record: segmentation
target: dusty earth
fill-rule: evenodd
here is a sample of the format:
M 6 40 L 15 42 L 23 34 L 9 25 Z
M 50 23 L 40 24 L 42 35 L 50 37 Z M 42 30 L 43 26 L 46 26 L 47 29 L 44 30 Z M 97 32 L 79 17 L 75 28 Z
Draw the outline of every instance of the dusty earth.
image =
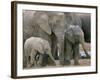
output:
M 66 67 L 69 66 L 90 66 L 91 64 L 91 59 L 80 59 L 79 61 L 80 65 L 74 65 L 74 60 L 71 60 L 71 64 L 69 65 L 65 65 Z M 59 61 L 56 61 L 56 63 L 58 67 L 62 65 L 59 64 Z

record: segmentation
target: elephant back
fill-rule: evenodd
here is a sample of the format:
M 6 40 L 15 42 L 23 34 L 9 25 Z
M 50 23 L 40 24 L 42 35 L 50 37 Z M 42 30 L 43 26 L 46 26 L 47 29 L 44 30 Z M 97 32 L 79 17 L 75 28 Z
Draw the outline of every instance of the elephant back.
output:
M 29 50 L 31 54 L 31 51 L 37 50 L 38 52 L 43 53 L 44 53 L 42 43 L 43 45 L 43 41 L 42 38 L 36 37 L 30 37 L 30 38 L 26 40 L 24 47 L 24 48 Z

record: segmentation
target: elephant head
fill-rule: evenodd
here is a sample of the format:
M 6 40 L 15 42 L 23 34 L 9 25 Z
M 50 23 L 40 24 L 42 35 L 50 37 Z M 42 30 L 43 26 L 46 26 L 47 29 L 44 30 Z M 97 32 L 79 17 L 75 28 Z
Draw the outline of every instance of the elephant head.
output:
M 43 11 L 44 12 L 38 12 L 40 11 L 36 12 L 35 13 L 33 18 L 33 22 L 38 25 L 39 25 L 40 28 L 44 30 L 47 34 L 51 35 L 51 29 L 49 25 L 49 17 L 47 13 Z
M 81 21 L 82 22 L 80 18 L 80 16 L 75 13 L 71 13 L 67 12 L 66 13 L 60 12 L 44 11 L 30 11 L 26 12 L 28 11 L 24 12 L 27 13 L 25 12 L 29 13 L 27 12 L 31 13 L 30 15 L 28 14 L 30 16 L 26 16 L 28 15 L 26 14 L 24 14 L 23 22 L 24 20 L 23 25 L 24 23 L 23 27 L 24 25 L 24 40 L 23 42 L 30 37 L 34 36 L 35 37 L 40 37 L 48 41 L 50 45 L 52 50 L 52 54 L 54 54 L 54 53 L 59 51 L 59 58 L 62 64 L 64 61 L 64 34 L 65 29 L 69 27 L 69 25 L 75 25 L 82 26 L 81 23 L 82 25 Z M 56 45 L 58 44 L 59 46 Z M 77 39 L 76 41 L 78 41 Z M 55 51 L 56 50 L 58 51 Z

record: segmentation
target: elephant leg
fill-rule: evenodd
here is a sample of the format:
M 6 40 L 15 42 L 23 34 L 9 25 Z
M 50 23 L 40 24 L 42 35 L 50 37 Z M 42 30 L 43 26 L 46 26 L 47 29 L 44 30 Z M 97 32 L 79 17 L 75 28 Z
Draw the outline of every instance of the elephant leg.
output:
M 31 56 L 29 56 L 31 55 L 27 56 L 27 68 L 30 68 L 31 66 Z
M 48 62 L 48 56 L 49 58 L 48 54 L 45 53 L 40 56 L 43 57 L 39 60 L 41 60 L 41 65 L 43 66 L 47 66 Z
M 29 65 L 28 58 L 29 54 L 30 56 L 28 48 L 26 46 L 24 47 L 23 60 L 23 68 L 28 68 L 28 63 Z
M 25 54 L 23 54 L 23 68 L 26 68 L 27 66 L 27 58 Z
M 38 60 L 36 61 L 37 67 L 42 67 L 43 65 L 43 58 L 42 54 L 39 54 L 38 59 Z
M 74 60 L 74 65 L 79 65 L 79 44 L 74 44 L 73 48 Z
M 26 68 L 30 68 L 30 57 L 31 59 L 30 54 L 26 48 L 24 59 L 26 62 Z
M 61 65 L 64 65 L 64 35 L 63 31 L 58 31 L 60 30 L 56 31 L 55 30 L 55 34 L 57 38 L 57 47 L 59 54 L 59 60 Z
M 54 38 L 52 41 L 53 42 L 52 45 L 52 51 L 51 49 L 53 57 L 56 59 L 58 59 L 57 46 L 57 42 Z
M 57 39 L 54 33 L 52 31 L 51 38 L 52 43 L 51 46 L 51 50 L 52 54 L 55 59 L 58 59 L 57 46 Z
M 48 55 L 44 53 L 45 54 L 37 52 L 36 57 L 35 58 L 37 67 L 42 67 L 47 65 L 48 59 Z
M 59 56 L 60 64 L 63 65 L 64 65 L 64 56 L 65 58 L 64 53 L 64 39 L 62 42 L 62 40 L 58 42 L 58 46 Z
M 65 57 L 64 61 L 65 65 L 70 65 L 71 63 L 72 51 L 72 43 L 71 43 L 67 40 L 66 39 L 65 48 Z
M 29 61 L 30 67 L 34 67 L 32 66 L 37 67 L 37 63 L 35 59 L 36 53 L 37 53 L 36 50 L 33 49 L 31 52 L 30 57 L 30 63 Z

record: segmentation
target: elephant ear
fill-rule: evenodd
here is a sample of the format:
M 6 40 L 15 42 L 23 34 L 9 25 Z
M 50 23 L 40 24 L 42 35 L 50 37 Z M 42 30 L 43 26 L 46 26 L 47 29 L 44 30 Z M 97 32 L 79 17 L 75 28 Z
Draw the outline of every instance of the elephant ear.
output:
M 44 14 L 42 14 L 39 16 L 39 20 L 38 18 L 37 23 L 40 27 L 40 28 L 50 35 L 51 33 L 51 29 L 49 25 L 48 19 L 48 15 Z

